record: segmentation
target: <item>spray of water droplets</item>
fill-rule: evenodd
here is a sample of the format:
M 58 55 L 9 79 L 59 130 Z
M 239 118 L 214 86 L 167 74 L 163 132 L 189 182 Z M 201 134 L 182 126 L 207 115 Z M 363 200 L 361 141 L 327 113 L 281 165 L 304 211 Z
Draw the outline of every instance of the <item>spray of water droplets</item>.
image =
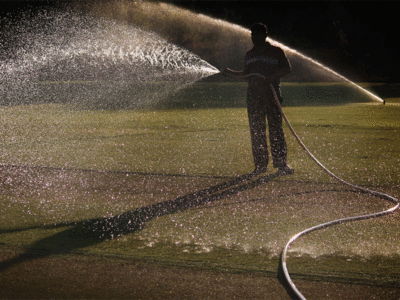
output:
M 30 103 L 56 102 L 73 103 L 87 106 L 136 108 L 150 106 L 170 93 L 202 78 L 218 72 L 218 70 L 194 54 L 169 42 L 158 35 L 135 27 L 108 20 L 64 12 L 52 11 L 45 11 L 33 18 L 23 19 L 17 30 L 11 33 L 14 40 L 19 42 L 10 49 L 14 54 L 3 60 L 0 65 L 1 105 L 12 105 Z

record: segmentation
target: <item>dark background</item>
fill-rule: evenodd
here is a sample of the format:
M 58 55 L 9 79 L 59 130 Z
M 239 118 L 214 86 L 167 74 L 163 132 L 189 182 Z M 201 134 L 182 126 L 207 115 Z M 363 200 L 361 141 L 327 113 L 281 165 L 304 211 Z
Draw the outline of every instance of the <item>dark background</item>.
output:
M 261 22 L 267 25 L 270 37 L 325 64 L 344 75 L 355 81 L 375 81 L 400 82 L 400 75 L 398 68 L 400 61 L 397 51 L 400 47 L 398 41 L 398 2 L 373 1 L 369 2 L 361 1 L 328 2 L 322 1 L 192 1 L 169 1 L 170 3 L 238 24 L 248 28 L 252 23 Z
M 354 81 L 400 82 L 400 73 L 397 69 L 400 63 L 397 53 L 398 45 L 398 6 L 397 2 L 375 1 L 368 2 L 360 1 L 327 2 L 301 1 L 191 1 L 165 1 L 180 7 L 247 27 L 256 22 L 262 22 L 268 25 L 270 37 L 319 61 Z M 26 10 L 34 10 L 42 7 L 58 5 L 60 2 L 48 1 L 2 1 L 0 5 L 0 18 L 16 18 Z M 0 30 L 4 30 L 4 26 L 0 25 Z

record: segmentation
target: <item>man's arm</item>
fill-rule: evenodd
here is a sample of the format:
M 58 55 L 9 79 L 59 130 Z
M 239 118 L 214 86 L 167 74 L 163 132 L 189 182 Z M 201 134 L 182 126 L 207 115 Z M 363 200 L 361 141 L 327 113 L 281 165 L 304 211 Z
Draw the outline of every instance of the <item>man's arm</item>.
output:
M 225 68 L 220 72 L 223 74 L 229 77 L 237 78 L 241 78 L 242 77 L 246 74 L 244 70 L 240 71 L 236 71 L 226 68 Z

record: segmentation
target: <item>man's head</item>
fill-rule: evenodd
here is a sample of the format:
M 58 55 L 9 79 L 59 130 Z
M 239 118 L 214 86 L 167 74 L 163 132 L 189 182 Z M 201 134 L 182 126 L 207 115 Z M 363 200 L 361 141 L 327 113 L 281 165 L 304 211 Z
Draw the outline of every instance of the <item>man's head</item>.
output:
M 251 32 L 252 43 L 253 41 L 254 46 L 261 46 L 265 45 L 265 41 L 267 37 L 267 26 L 261 23 L 255 23 L 257 24 L 253 24 L 250 28 Z

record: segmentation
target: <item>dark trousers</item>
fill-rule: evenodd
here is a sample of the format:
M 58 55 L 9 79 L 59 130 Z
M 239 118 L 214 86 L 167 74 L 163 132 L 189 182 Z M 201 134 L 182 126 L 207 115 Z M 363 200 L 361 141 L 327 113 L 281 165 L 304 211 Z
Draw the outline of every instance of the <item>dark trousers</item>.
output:
M 286 143 L 282 126 L 282 116 L 273 96 L 271 89 L 263 89 L 254 93 L 248 93 L 247 99 L 248 117 L 249 121 L 252 147 L 253 157 L 256 168 L 266 168 L 268 164 L 268 150 L 266 134 L 266 120 L 268 120 L 269 137 L 271 148 L 271 153 L 274 167 L 277 168 L 286 164 L 287 150 Z

